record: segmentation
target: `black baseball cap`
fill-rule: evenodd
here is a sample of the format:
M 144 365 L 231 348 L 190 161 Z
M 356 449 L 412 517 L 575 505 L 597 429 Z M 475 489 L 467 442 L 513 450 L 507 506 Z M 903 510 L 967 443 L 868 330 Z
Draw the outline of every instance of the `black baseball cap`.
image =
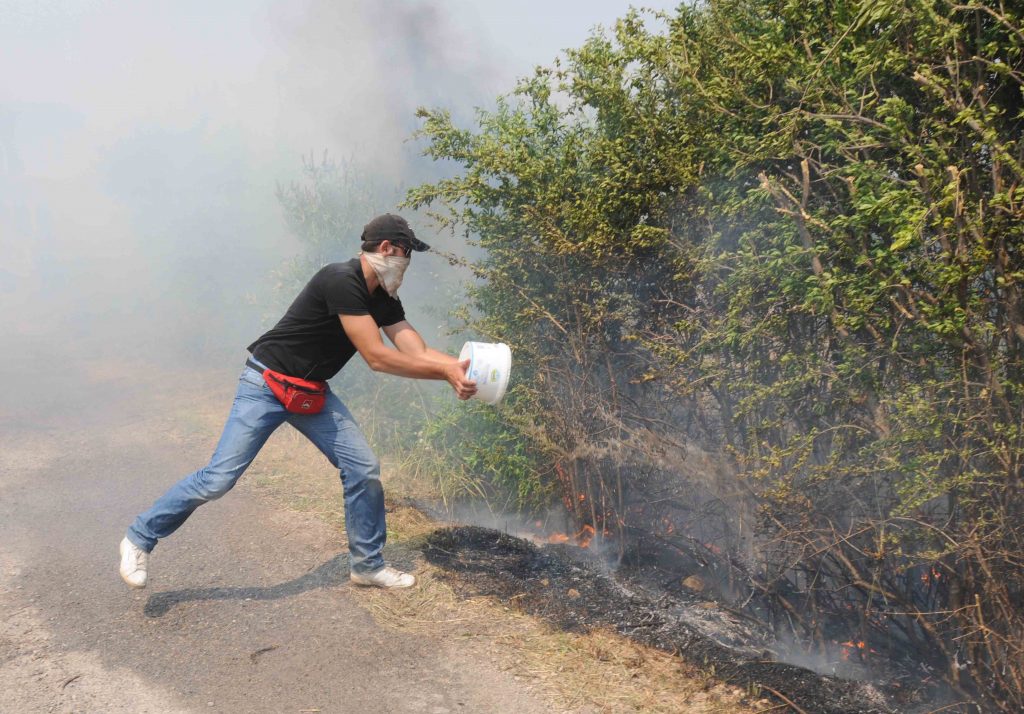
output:
M 388 213 L 374 218 L 364 226 L 361 241 L 365 243 L 379 243 L 387 240 L 408 249 L 416 251 L 428 251 L 430 246 L 417 238 L 405 219 L 395 214 Z

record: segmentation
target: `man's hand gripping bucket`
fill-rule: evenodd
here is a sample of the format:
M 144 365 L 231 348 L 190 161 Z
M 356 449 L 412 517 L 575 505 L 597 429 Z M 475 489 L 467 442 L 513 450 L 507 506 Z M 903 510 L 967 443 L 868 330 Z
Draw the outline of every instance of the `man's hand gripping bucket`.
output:
M 470 364 L 467 371 L 467 377 L 477 383 L 477 392 L 475 397 L 489 404 L 497 404 L 504 396 L 509 380 L 511 365 L 511 350 L 507 344 L 499 343 L 466 342 L 459 355 L 459 361 L 470 359 Z

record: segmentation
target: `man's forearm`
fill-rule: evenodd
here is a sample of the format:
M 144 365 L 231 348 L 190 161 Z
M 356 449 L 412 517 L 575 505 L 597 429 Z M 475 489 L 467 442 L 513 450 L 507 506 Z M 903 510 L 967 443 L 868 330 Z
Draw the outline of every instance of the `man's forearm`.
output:
M 396 347 L 401 353 L 416 357 L 425 357 L 433 361 L 448 365 L 459 362 L 458 358 L 428 347 L 425 342 L 416 330 L 409 326 L 390 337 Z
M 444 353 L 429 347 L 426 347 L 424 351 L 428 357 L 443 364 L 449 364 L 456 363 L 459 361 L 457 357 Z
M 416 355 L 412 355 L 381 345 L 379 350 L 375 351 L 365 359 L 372 370 L 409 378 L 445 380 L 446 376 L 445 365 L 458 361 L 453 358 L 442 361 L 433 357 L 428 352 L 437 352 L 429 349 Z M 447 354 L 437 353 L 443 357 L 448 358 Z

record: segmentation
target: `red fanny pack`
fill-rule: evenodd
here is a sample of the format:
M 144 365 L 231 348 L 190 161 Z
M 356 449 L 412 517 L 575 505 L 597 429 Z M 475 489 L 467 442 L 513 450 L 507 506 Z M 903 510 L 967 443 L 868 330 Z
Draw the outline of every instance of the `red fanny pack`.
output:
M 327 382 L 305 380 L 280 373 L 267 368 L 262 371 L 265 382 L 287 411 L 302 414 L 317 414 L 323 409 L 326 400 Z

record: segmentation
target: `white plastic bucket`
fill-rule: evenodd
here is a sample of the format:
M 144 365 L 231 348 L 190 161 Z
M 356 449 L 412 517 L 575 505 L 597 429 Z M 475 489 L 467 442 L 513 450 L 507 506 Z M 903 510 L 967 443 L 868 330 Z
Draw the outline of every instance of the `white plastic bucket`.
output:
M 459 355 L 459 361 L 469 359 L 470 363 L 467 372 L 467 377 L 476 382 L 477 390 L 475 397 L 489 404 L 496 404 L 503 398 L 509 380 L 511 365 L 511 350 L 507 344 L 501 343 L 466 342 Z

